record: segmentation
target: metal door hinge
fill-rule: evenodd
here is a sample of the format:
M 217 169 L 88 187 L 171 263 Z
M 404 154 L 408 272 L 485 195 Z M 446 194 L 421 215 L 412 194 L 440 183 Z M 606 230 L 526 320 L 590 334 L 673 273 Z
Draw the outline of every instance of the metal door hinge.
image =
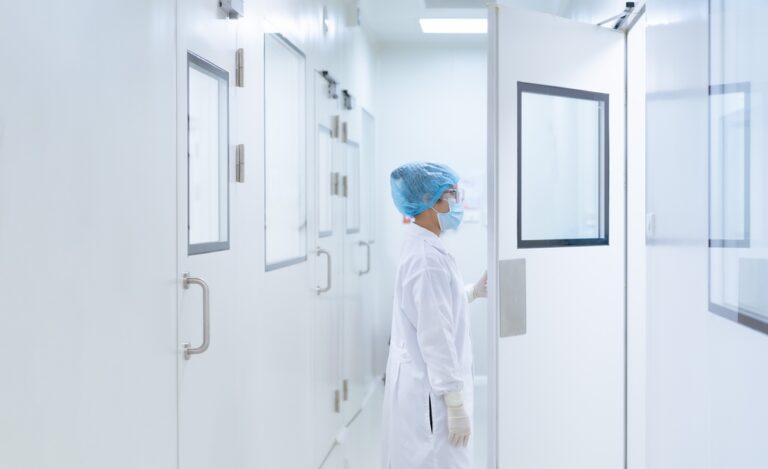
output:
M 331 174 L 331 194 L 334 195 L 339 195 L 340 193 L 340 174 L 337 172 L 335 172 Z
M 236 52 L 236 87 L 244 87 L 244 52 L 243 48 L 239 48 Z
M 355 101 L 354 97 L 350 94 L 348 90 L 342 90 L 343 103 L 344 109 L 349 110 L 350 110 L 354 109 Z
M 337 88 L 337 81 L 332 77 L 328 71 L 322 71 L 321 76 L 327 81 L 328 87 L 328 99 L 338 99 Z
M 341 411 L 341 394 L 339 390 L 336 390 L 334 394 L 334 409 L 335 413 L 340 413 Z
M 348 177 L 349 176 L 345 175 L 342 178 L 342 186 L 341 190 L 342 194 L 341 193 L 342 197 L 347 197 L 348 195 Z
M 341 142 L 346 143 L 348 140 L 348 126 L 347 122 L 343 122 L 341 125 Z
M 340 116 L 336 115 L 332 116 L 331 117 L 331 137 L 334 138 L 338 138 L 340 134 Z
M 238 144 L 236 147 L 236 178 L 236 182 L 241 183 L 245 182 L 244 179 L 245 176 L 244 171 L 244 161 L 245 155 L 244 144 Z
M 218 4 L 220 9 L 224 12 L 227 17 L 231 19 L 237 19 L 244 15 L 244 9 L 243 0 L 219 0 Z
M 343 400 L 348 402 L 349 398 L 349 383 L 347 379 L 343 380 Z

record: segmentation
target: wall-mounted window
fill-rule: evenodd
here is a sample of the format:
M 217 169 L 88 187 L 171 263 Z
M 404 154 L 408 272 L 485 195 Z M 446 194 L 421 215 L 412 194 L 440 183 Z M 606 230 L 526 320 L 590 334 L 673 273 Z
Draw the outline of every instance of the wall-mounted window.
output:
M 319 237 L 324 237 L 332 235 L 333 231 L 333 211 L 332 200 L 334 185 L 334 174 L 332 170 L 332 162 L 333 142 L 332 131 L 326 127 L 321 125 L 317 130 L 317 171 L 318 179 L 317 183 L 318 221 L 318 233 Z
M 279 34 L 266 34 L 265 39 L 265 134 L 265 248 L 266 270 L 272 270 L 304 261 L 307 255 L 306 166 L 306 66 L 304 53 Z
M 229 185 L 228 94 L 229 79 L 228 72 L 194 54 L 188 53 L 188 84 L 187 88 L 188 130 L 187 134 L 188 154 L 188 254 L 192 255 L 229 249 Z
M 346 230 L 348 234 L 360 232 L 361 191 L 360 186 L 361 173 L 360 148 L 358 144 L 350 141 L 346 144 L 347 180 L 346 219 Z
M 599 245 L 608 245 L 608 163 L 609 159 L 608 124 L 609 98 L 607 94 L 519 82 L 518 90 L 518 248 Z

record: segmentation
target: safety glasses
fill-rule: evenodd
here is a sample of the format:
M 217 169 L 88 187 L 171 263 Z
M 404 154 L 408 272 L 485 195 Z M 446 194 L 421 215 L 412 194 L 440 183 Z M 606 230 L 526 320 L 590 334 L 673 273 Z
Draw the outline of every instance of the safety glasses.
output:
M 442 199 L 450 202 L 463 203 L 465 194 L 463 189 L 457 188 L 455 189 L 449 189 L 445 191 L 441 198 Z

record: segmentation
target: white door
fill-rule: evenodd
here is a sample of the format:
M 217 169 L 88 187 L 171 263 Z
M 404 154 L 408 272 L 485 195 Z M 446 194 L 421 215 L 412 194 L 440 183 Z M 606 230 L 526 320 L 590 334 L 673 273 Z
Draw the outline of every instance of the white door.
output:
M 238 426 L 248 413 L 241 391 L 242 374 L 237 365 L 249 342 L 240 318 L 235 277 L 247 237 L 232 228 L 237 215 L 234 186 L 235 115 L 234 110 L 235 93 L 236 21 L 223 18 L 215 2 L 195 0 L 184 2 L 179 11 L 178 91 L 179 115 L 178 144 L 178 229 L 179 419 L 179 467 L 183 469 L 211 469 L 221 467 L 238 467 L 249 442 Z
M 306 99 L 313 86 L 304 55 L 295 43 L 280 35 L 262 32 L 279 30 L 256 15 L 249 15 L 239 20 L 247 25 L 239 31 L 238 42 L 245 36 L 246 83 L 245 88 L 250 98 L 245 105 L 258 114 L 259 125 L 242 126 L 244 137 L 254 139 L 246 151 L 246 187 L 256 184 L 249 208 L 239 216 L 254 217 L 262 233 L 253 237 L 259 242 L 252 254 L 262 259 L 256 269 L 243 271 L 241 275 L 249 285 L 247 290 L 262 290 L 257 301 L 247 314 L 257 319 L 257 327 L 250 336 L 247 356 L 255 356 L 258 364 L 254 392 L 249 398 L 257 402 L 258 439 L 246 442 L 257 449 L 257 464 L 249 467 L 316 467 L 311 450 L 314 431 L 312 416 L 313 402 L 309 399 L 312 386 L 312 361 L 313 303 L 316 297 L 313 269 L 315 256 L 309 231 L 314 222 L 310 216 L 313 198 L 307 196 L 315 185 L 311 179 L 313 138 L 308 122 L 313 120 Z
M 316 157 L 315 166 L 317 228 L 315 235 L 315 250 L 310 254 L 315 262 L 315 296 L 313 318 L 313 350 L 312 355 L 313 377 L 313 390 L 314 462 L 317 467 L 325 460 L 334 444 L 334 439 L 343 426 L 342 414 L 343 386 L 341 375 L 341 326 L 343 306 L 344 236 L 344 198 L 343 193 L 345 156 L 343 143 L 340 142 L 341 130 L 339 99 L 330 87 L 331 83 L 318 72 L 314 74 L 315 123 L 314 136 Z
M 373 264 L 374 239 L 372 206 L 373 138 L 373 117 L 364 110 L 354 109 L 346 113 L 350 119 L 350 130 L 345 148 L 346 156 L 346 218 L 345 235 L 344 300 L 342 366 L 344 404 L 343 408 L 344 422 L 349 423 L 359 412 L 372 386 L 374 377 L 375 315 L 372 292 L 376 287 L 373 281 L 375 270 Z
M 384 374 L 389 347 L 390 321 L 390 310 L 381 316 L 377 302 L 377 296 L 371 293 L 378 287 L 379 271 L 378 267 L 382 262 L 378 256 L 380 246 L 376 244 L 377 236 L 377 230 L 376 213 L 374 204 L 376 199 L 375 191 L 377 170 L 376 157 L 376 122 L 374 116 L 366 110 L 362 110 L 361 141 L 362 182 L 361 189 L 362 201 L 363 239 L 370 244 L 370 271 L 363 277 L 362 290 L 362 309 L 372 322 L 369 326 L 373 332 L 370 346 L 371 350 L 370 367 L 371 378 L 381 378 Z
M 497 337 L 498 467 L 505 469 L 617 469 L 624 466 L 625 405 L 624 204 L 624 33 L 537 13 L 520 11 L 505 7 L 491 8 L 490 133 L 491 284 L 499 294 L 493 304 Z
M 360 145 L 350 138 L 345 145 L 345 157 L 344 194 L 346 218 L 344 230 L 344 285 L 342 363 L 343 415 L 345 424 L 349 422 L 360 408 L 367 388 L 367 369 L 370 365 L 371 328 L 367 326 L 368 318 L 362 308 L 363 282 L 366 275 L 370 274 L 370 243 L 363 237 L 361 184 L 362 168 Z
M 35 17 L 35 27 L 20 19 L 12 3 L 0 3 L 0 55 L 4 67 L 0 83 L 0 361 L 0 468 L 116 469 L 176 467 L 176 315 L 175 70 L 175 2 L 166 0 L 115 1 L 99 5 L 97 21 L 92 0 L 27 4 L 25 12 Z M 46 60 L 35 60 L 33 50 L 45 50 Z

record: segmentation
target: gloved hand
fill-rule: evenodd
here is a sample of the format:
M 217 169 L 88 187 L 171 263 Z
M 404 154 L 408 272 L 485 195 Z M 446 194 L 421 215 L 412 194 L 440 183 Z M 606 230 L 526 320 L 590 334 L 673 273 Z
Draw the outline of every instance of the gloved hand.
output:
M 467 285 L 465 289 L 467 296 L 467 298 L 470 303 L 477 298 L 487 298 L 487 270 L 480 278 L 477 283 Z
M 463 405 L 463 398 L 460 392 L 449 392 L 444 395 L 444 400 L 447 407 L 448 434 L 449 442 L 453 445 L 467 447 L 471 431 L 471 421 Z

